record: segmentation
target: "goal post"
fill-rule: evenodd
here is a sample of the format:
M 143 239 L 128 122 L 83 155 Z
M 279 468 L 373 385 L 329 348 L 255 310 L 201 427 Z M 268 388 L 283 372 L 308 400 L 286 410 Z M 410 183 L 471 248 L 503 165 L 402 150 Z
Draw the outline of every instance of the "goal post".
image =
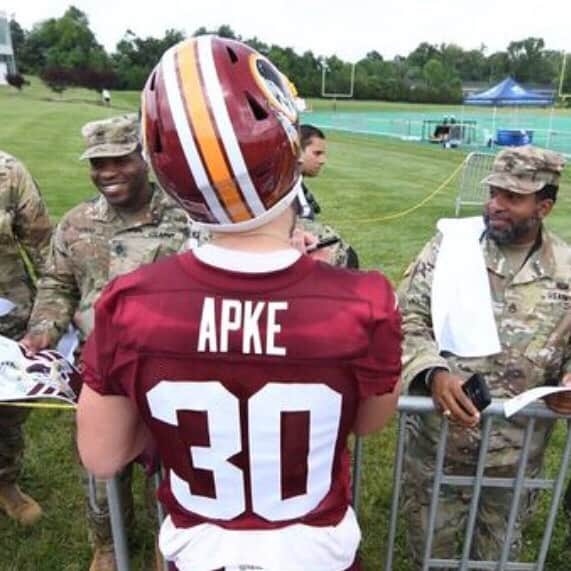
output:
M 561 71 L 559 81 L 558 96 L 563 102 L 571 98 L 571 63 L 569 60 L 571 59 L 571 55 L 563 51 L 562 54 L 562 58 Z
M 329 71 L 327 64 L 321 63 L 322 71 L 321 96 L 324 98 L 331 98 L 333 99 L 344 98 L 348 99 L 353 98 L 354 93 L 355 75 L 355 69 L 356 65 L 355 63 L 349 64 L 344 65 L 351 65 L 349 84 L 349 90 L 344 92 L 336 89 L 333 91 L 327 91 L 326 84 L 326 76 Z M 335 87 L 337 86 L 337 82 L 335 82 Z

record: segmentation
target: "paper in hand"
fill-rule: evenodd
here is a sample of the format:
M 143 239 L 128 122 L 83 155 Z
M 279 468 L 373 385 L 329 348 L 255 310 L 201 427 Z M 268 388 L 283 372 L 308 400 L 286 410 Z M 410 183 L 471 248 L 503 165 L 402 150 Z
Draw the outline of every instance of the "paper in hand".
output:
M 571 391 L 571 386 L 544 386 L 531 389 L 514 397 L 506 402 L 504 405 L 504 412 L 506 417 L 508 418 L 532 402 L 549 395 L 567 391 Z

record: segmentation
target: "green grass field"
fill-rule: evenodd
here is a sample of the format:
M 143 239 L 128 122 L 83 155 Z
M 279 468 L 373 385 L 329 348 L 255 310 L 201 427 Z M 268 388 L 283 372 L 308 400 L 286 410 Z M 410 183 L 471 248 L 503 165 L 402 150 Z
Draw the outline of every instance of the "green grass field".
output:
M 309 183 L 322 205 L 322 220 L 336 226 L 356 249 L 364 268 L 382 268 L 395 284 L 404 270 L 433 232 L 436 220 L 444 216 L 453 216 L 456 181 L 452 182 L 424 206 L 405 216 L 382 220 L 412 207 L 441 185 L 464 159 L 463 152 L 386 139 L 329 132 L 329 161 L 322 175 Z M 27 424 L 27 450 L 22 486 L 40 501 L 45 511 L 45 518 L 33 529 L 23 530 L 0 515 L 0 571 L 80 571 L 88 568 L 90 557 L 83 514 L 83 498 L 73 450 L 71 413 L 62 411 L 34 411 Z M 68 90 L 60 97 L 49 92 L 32 78 L 32 85 L 20 93 L 8 88 L 0 88 L 2 119 L 0 130 L 0 148 L 15 155 L 24 161 L 39 182 L 52 215 L 56 220 L 71 207 L 95 193 L 88 178 L 87 165 L 78 160 L 82 146 L 80 128 L 87 121 L 137 109 L 138 95 L 134 93 L 113 93 L 113 108 L 100 107 L 98 94 L 81 90 Z M 366 443 L 360 517 L 364 530 L 364 567 L 366 571 L 382 569 L 382 553 L 388 525 L 395 435 L 393 427 Z M 137 482 L 140 516 L 132 533 L 133 569 L 144 569 L 152 559 L 153 541 L 149 520 L 144 514 L 141 477 Z M 549 219 L 549 226 L 571 241 L 571 176 L 567 173 L 558 204 Z M 547 566 L 549 570 L 569 569 L 570 550 L 565 547 L 565 525 L 560 517 Z M 539 521 L 527 535 L 526 549 L 531 557 L 543 529 Z M 397 571 L 409 570 L 401 537 L 397 549 Z M 550 466 L 556 462 L 558 446 L 550 454 Z M 365 107 L 383 109 L 387 105 L 367 103 Z M 557 433 L 559 445 L 563 435 Z

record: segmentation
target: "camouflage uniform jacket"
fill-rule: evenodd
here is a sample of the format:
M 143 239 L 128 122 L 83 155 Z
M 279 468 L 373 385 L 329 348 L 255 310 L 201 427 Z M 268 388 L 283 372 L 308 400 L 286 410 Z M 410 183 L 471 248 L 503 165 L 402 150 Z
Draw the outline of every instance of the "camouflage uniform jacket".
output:
M 38 276 L 42 271 L 47 252 L 52 228 L 42 197 L 32 177 L 20 162 L 11 156 L 0 151 L 0 297 L 8 300 L 17 305 L 15 309 L 0 318 L 0 334 L 14 338 L 19 337 L 24 332 L 32 305 L 34 290 L 31 279 L 27 272 L 19 247 L 24 249 Z
M 347 267 L 349 262 L 350 256 L 356 256 L 350 245 L 330 226 L 317 221 L 299 217 L 297 220 L 297 226 L 317 237 L 319 241 L 329 238 L 339 238 L 340 240 L 337 244 L 333 245 L 332 260 L 332 265 L 340 267 Z
M 403 373 L 403 389 L 410 394 L 429 395 L 422 371 L 442 365 L 464 379 L 478 371 L 486 377 L 493 398 L 508 399 L 533 387 L 560 382 L 563 373 L 571 371 L 571 247 L 543 228 L 539 245 L 515 275 L 510 273 L 506 259 L 495 242 L 483 237 L 481 243 L 488 272 L 495 319 L 502 348 L 502 353 L 485 357 L 465 358 L 450 354 L 439 354 L 432 332 L 430 300 L 433 272 L 441 238 L 440 234 L 430 241 L 407 272 L 399 290 L 404 332 Z M 523 440 L 522 425 L 517 421 L 497 419 L 493 423 L 487 466 L 515 466 Z M 472 430 L 450 425 L 447 457 L 457 464 L 474 465 L 478 451 L 479 429 Z M 417 417 L 417 426 L 413 427 L 418 453 L 434 448 L 440 429 L 440 415 L 429 415 L 421 419 Z M 530 463 L 539 464 L 553 422 L 537 420 L 530 453 Z
M 317 221 L 304 218 L 298 218 L 296 223 L 298 227 L 314 235 L 320 240 L 333 237 L 339 237 L 341 241 L 333 246 L 334 250 L 332 257 L 332 265 L 343 267 L 347 267 L 351 254 L 356 260 L 356 254 L 351 252 L 351 248 L 348 243 L 344 241 L 332 227 L 323 224 Z M 211 238 L 210 233 L 196 224 L 191 230 L 190 238 L 183 246 L 182 251 L 194 248 L 209 242 Z
M 114 208 L 101 196 L 78 205 L 65 215 L 54 232 L 44 278 L 39 282 L 38 293 L 30 321 L 30 331 L 49 331 L 55 341 L 66 329 L 72 319 L 80 331 L 80 336 L 83 341 L 93 329 L 93 307 L 101 292 L 112 279 L 162 257 L 178 252 L 190 234 L 190 223 L 186 213 L 176 206 L 172 200 L 160 190 L 155 188 L 148 208 L 133 221 L 124 220 Z

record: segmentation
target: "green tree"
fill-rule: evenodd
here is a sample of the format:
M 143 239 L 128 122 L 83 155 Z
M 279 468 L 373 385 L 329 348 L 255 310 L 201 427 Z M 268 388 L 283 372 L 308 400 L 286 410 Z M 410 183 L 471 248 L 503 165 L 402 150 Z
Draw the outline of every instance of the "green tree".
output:
M 502 51 L 498 52 L 495 52 L 488 57 L 489 83 L 493 83 L 503 79 L 511 73 L 509 58 L 507 52 Z
M 163 54 L 168 48 L 185 39 L 184 33 L 178 30 L 168 29 L 163 37 L 158 39 L 153 37 L 141 38 L 128 29 L 121 41 L 117 44 L 116 51 L 112 56 L 114 68 L 118 78 L 118 87 L 123 89 L 138 90 L 142 88 L 148 76 Z
M 9 23 L 12 45 L 14 53 L 18 67 L 22 68 L 22 71 L 26 71 L 24 66 L 20 60 L 22 50 L 25 44 L 26 38 L 26 34 L 24 30 L 20 25 L 15 19 L 11 19 Z
M 260 53 L 267 56 L 269 52 L 269 45 L 260 40 L 256 37 L 247 40 L 246 41 L 247 44 L 254 49 Z
M 73 70 L 84 69 L 102 70 L 109 67 L 110 59 L 101 45 L 96 41 L 94 33 L 90 29 L 87 15 L 71 5 L 61 18 L 52 18 L 36 24 L 26 37 L 25 42 L 25 62 L 32 72 L 40 74 L 43 68 L 52 68 Z
M 203 35 L 207 35 L 211 34 L 226 38 L 231 39 L 241 40 L 241 37 L 235 33 L 231 27 L 227 25 L 221 25 L 218 29 L 214 30 L 209 30 L 203 26 L 198 28 L 191 36 L 196 37 Z
M 443 64 L 437 59 L 430 59 L 423 67 L 423 75 L 428 88 L 436 89 L 443 85 L 446 81 L 446 71 Z
M 355 94 L 358 99 L 380 99 L 392 101 L 408 98 L 408 90 L 403 75 L 402 77 L 398 60 L 391 62 L 384 61 L 383 57 L 377 51 L 370 51 L 366 57 L 358 62 L 356 67 Z
M 423 69 L 428 62 L 433 59 L 439 59 L 441 55 L 440 51 L 437 46 L 430 44 L 426 42 L 422 42 L 419 46 L 408 55 L 407 60 L 408 66 Z
M 487 81 L 489 78 L 489 67 L 487 59 L 484 52 L 486 46 L 482 46 L 479 50 L 472 50 L 465 52 L 461 62 L 457 70 L 461 79 L 464 81 Z
M 519 41 L 513 41 L 508 45 L 507 52 L 512 75 L 519 81 L 526 82 L 547 83 L 551 82 L 555 73 L 555 69 L 551 66 L 544 56 L 545 41 L 541 38 L 530 37 Z
M 479 50 L 472 50 L 466 51 L 454 44 L 442 44 L 440 47 L 440 60 L 446 68 L 450 68 L 454 70 L 459 77 L 464 81 L 476 81 L 487 80 L 487 65 L 486 58 L 484 54 L 485 46 L 481 46 Z
M 446 67 L 439 59 L 432 59 L 427 62 L 423 68 L 423 74 L 425 81 L 427 90 L 425 94 L 429 101 L 438 102 L 460 102 L 462 98 L 461 81 L 456 72 L 452 67 Z

